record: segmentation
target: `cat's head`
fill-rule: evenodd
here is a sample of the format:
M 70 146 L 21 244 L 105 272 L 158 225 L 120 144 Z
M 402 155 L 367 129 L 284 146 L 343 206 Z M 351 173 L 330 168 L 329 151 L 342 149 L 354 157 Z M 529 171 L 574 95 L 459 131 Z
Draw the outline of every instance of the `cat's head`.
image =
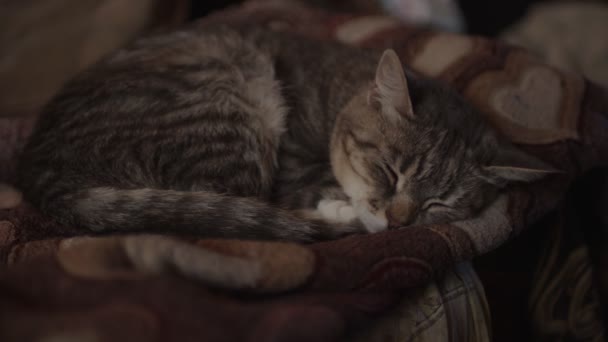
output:
M 375 231 L 414 224 L 428 224 L 455 221 L 471 217 L 494 199 L 501 188 L 512 182 L 532 182 L 553 171 L 543 163 L 500 139 L 459 96 L 449 89 L 406 75 L 395 52 L 388 50 L 382 56 L 376 70 L 375 79 L 349 102 L 338 116 L 332 137 L 331 161 L 334 174 L 355 207 L 358 215 L 368 230 Z

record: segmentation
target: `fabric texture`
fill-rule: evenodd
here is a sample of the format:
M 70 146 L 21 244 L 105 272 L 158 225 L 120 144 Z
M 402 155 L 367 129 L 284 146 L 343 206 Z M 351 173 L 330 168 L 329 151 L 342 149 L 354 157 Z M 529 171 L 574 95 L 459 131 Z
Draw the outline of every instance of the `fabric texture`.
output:
M 414 227 L 308 245 L 249 241 L 189 239 L 157 235 L 124 235 L 84 236 L 82 230 L 57 225 L 25 203 L 0 211 L 0 325 L 0 341 L 22 341 L 57 338 L 99 341 L 133 340 L 284 341 L 317 341 L 345 339 L 426 341 L 439 336 L 451 341 L 490 339 L 489 319 L 482 288 L 467 261 L 496 249 L 557 209 L 573 181 L 591 169 L 608 163 L 608 92 L 578 75 L 561 71 L 536 60 L 523 50 L 482 38 L 436 32 L 406 26 L 389 17 L 330 13 L 285 2 L 255 1 L 201 19 L 197 25 L 246 22 L 264 25 L 277 30 L 288 30 L 317 39 L 336 40 L 363 47 L 395 49 L 404 63 L 421 73 L 451 85 L 483 113 L 492 124 L 523 149 L 563 171 L 536 184 L 511 187 L 477 218 L 453 224 Z M 11 184 L 18 155 L 33 125 L 34 118 L 0 119 L 0 182 Z M 5 186 L 0 196 L 15 196 L 14 191 Z
M 524 47 L 540 57 L 548 63 L 554 66 L 579 73 L 603 86 L 608 88 L 608 41 L 604 38 L 608 28 L 608 2 L 579 2 L 552 2 L 538 4 L 520 21 L 504 32 L 500 37 L 511 43 Z
M 30 0 L 22 1 L 4 1 L 0 3 L 0 45 L 3 49 L 0 55 L 0 118 L 30 115 L 40 109 L 55 93 L 64 82 L 111 51 L 127 43 L 143 31 L 153 28 L 168 27 L 184 21 L 189 0 L 132 0 L 127 2 L 119 0 L 56 0 L 52 1 Z

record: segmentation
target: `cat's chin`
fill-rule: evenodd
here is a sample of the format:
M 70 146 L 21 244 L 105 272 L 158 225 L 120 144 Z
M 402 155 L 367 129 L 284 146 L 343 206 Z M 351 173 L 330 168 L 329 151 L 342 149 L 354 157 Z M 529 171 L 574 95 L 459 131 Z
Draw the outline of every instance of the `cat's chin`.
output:
M 355 210 L 358 217 L 361 222 L 365 228 L 368 233 L 374 233 L 386 230 L 388 226 L 387 220 L 377 216 L 372 213 L 363 205 L 355 205 Z

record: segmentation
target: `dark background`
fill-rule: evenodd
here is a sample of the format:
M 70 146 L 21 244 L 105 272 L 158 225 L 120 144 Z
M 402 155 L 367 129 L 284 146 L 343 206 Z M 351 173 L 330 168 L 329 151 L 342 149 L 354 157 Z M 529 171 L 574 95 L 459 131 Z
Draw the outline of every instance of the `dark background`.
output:
M 466 21 L 468 33 L 477 34 L 488 36 L 494 36 L 523 16 L 530 5 L 541 2 L 548 2 L 548 0 L 461 0 L 457 2 L 459 3 Z M 220 9 L 227 6 L 240 3 L 240 0 L 219 0 L 201 1 L 193 0 L 191 4 L 191 9 L 190 18 L 195 19 L 203 16 L 212 11 Z M 349 1 L 324 1 L 327 3 L 332 3 L 336 7 L 346 6 Z M 313 2 L 319 4 L 325 2 L 318 0 Z

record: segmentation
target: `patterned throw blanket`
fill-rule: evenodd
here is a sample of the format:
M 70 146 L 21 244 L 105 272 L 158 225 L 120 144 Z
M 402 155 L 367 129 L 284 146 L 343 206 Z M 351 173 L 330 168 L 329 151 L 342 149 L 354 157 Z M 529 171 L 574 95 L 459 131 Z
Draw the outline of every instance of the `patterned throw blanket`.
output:
M 484 295 L 466 261 L 492 251 L 568 203 L 563 201 L 573 182 L 592 169 L 608 163 L 608 92 L 577 75 L 561 72 L 538 61 L 524 51 L 496 41 L 407 27 L 388 17 L 334 14 L 278 1 L 274 3 L 249 3 L 203 18 L 198 25 L 232 22 L 258 23 L 279 30 L 289 30 L 320 39 L 332 39 L 359 46 L 395 49 L 404 62 L 419 72 L 452 85 L 484 113 L 492 124 L 524 149 L 564 172 L 534 185 L 512 187 L 476 219 L 452 224 L 415 227 L 309 245 L 247 241 L 190 239 L 156 235 L 124 235 L 84 236 L 76 228 L 57 225 L 17 198 L 7 187 L 0 188 L 0 205 L 11 208 L 0 210 L 0 341 L 22 341 L 61 338 L 83 341 L 203 340 L 208 341 L 312 341 L 352 339 L 413 340 L 423 335 L 426 328 L 450 315 L 449 302 L 458 295 L 451 284 L 460 282 L 462 293 L 477 292 L 468 303 L 473 306 L 466 316 L 452 317 L 452 324 L 444 323 L 443 336 L 451 340 L 488 338 L 488 331 L 467 321 L 483 321 Z M 14 165 L 35 119 L 0 119 L 0 182 L 10 183 L 14 176 Z M 606 276 L 597 271 L 593 293 L 606 294 Z

